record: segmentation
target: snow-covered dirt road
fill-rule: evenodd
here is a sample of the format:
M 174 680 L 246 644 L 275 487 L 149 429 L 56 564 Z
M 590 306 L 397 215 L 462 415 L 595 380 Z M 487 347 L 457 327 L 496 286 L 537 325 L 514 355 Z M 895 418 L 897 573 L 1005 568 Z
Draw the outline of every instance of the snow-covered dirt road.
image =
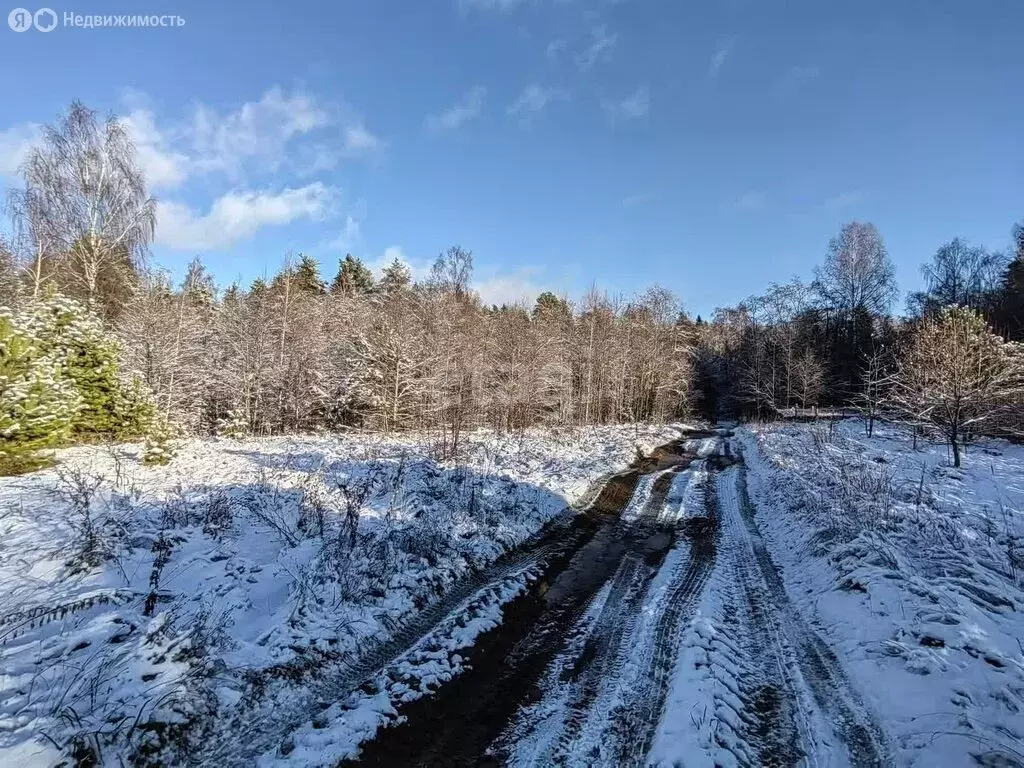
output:
M 326 764 L 334 746 L 349 742 L 368 710 L 389 712 L 389 723 L 348 758 L 378 765 L 640 765 L 648 763 L 698 765 L 888 765 L 887 739 L 844 672 L 838 656 L 793 605 L 759 530 L 746 486 L 746 469 L 727 429 L 707 433 L 690 432 L 630 470 L 612 478 L 592 505 L 559 538 L 540 543 L 507 588 L 500 621 L 477 633 L 469 646 L 451 642 L 456 634 L 471 630 L 490 594 L 510 579 L 506 571 L 431 629 L 409 651 L 369 677 L 355 694 L 294 734 L 284 749 L 263 758 L 267 762 Z M 432 683 L 428 695 L 414 694 L 439 659 L 447 673 Z

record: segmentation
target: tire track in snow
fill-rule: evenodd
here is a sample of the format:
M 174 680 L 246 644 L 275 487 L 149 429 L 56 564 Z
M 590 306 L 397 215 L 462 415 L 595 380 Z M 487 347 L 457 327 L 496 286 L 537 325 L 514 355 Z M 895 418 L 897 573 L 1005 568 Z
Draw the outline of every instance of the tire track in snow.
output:
M 563 763 L 573 755 L 585 752 L 593 737 L 585 734 L 594 711 L 606 711 L 609 705 L 604 699 L 609 682 L 619 678 L 628 653 L 628 639 L 633 636 L 650 583 L 671 543 L 670 532 L 663 524 L 666 499 L 677 485 L 686 485 L 688 461 L 654 476 L 645 501 L 639 488 L 630 509 L 641 508 L 635 515 L 623 514 L 623 521 L 629 523 L 628 532 L 630 548 L 614 575 L 605 586 L 608 596 L 595 619 L 588 621 L 583 642 L 567 642 L 538 686 L 541 696 L 540 702 L 522 707 L 509 727 L 492 745 L 491 751 L 508 756 L 516 763 L 539 764 Z M 574 637 L 580 630 L 581 622 L 574 631 Z
M 406 721 L 362 745 L 360 762 L 380 764 L 475 765 L 493 760 L 487 747 L 504 728 L 521 703 L 529 702 L 536 685 L 563 648 L 568 635 L 604 585 L 612 579 L 630 550 L 647 555 L 658 548 L 667 549 L 671 542 L 669 534 L 656 532 L 627 513 L 618 518 L 635 494 L 637 507 L 649 486 L 638 489 L 640 478 L 689 462 L 691 457 L 680 453 L 679 442 L 659 449 L 628 472 L 613 477 L 577 522 L 590 532 L 580 544 L 559 551 L 534 588 L 504 606 L 504 620 L 498 628 L 481 636 L 468 653 L 466 672 L 442 686 L 430 700 L 421 699 L 402 706 L 398 714 Z M 645 518 L 647 510 L 654 507 L 649 498 L 638 518 Z
M 654 628 L 649 617 L 676 599 L 680 609 L 690 602 L 686 593 L 693 589 L 695 600 L 702 591 L 711 563 L 704 559 L 704 550 L 698 545 L 699 567 L 693 569 L 693 533 L 706 532 L 703 493 L 694 493 L 694 477 L 704 474 L 704 462 L 674 468 L 657 477 L 641 513 L 637 516 L 630 536 L 637 545 L 645 541 L 648 534 L 665 537 L 645 553 L 640 547 L 626 556 L 615 576 L 609 597 L 583 648 L 566 648 L 565 654 L 576 653 L 574 662 L 561 661 L 560 667 L 573 673 L 568 680 L 553 681 L 550 673 L 541 688 L 543 705 L 532 705 L 521 710 L 514 723 L 494 745 L 494 751 L 516 765 L 591 765 L 618 761 L 606 743 L 610 717 L 623 697 L 622 684 L 627 663 L 633 672 L 638 643 L 654 647 L 665 642 L 655 631 L 665 632 L 677 613 Z M 532 733 L 524 740 L 531 711 L 542 708 L 548 715 L 539 738 Z M 700 510 L 696 523 L 678 524 L 682 503 L 695 497 Z M 669 578 L 659 572 L 670 550 L 674 555 Z M 654 579 L 665 582 L 654 595 L 650 593 Z M 662 652 L 669 661 L 673 653 L 665 647 Z M 660 701 L 653 704 L 657 714 L 660 710 Z
M 610 595 L 613 585 L 610 581 L 595 596 L 587 610 L 569 633 L 563 650 L 554 660 L 537 686 L 546 694 L 537 701 L 524 705 L 513 722 L 492 745 L 490 751 L 500 754 L 507 753 L 514 747 L 517 762 L 536 763 L 555 748 L 551 741 L 556 740 L 564 728 L 571 698 L 575 688 L 572 678 L 572 668 L 583 651 Z
M 626 555 L 614 581 L 610 597 L 571 671 L 573 695 L 567 706 L 567 713 L 560 737 L 551 755 L 539 762 L 544 763 L 563 763 L 568 756 L 589 753 L 589 748 L 584 732 L 588 717 L 595 706 L 605 681 L 616 677 L 621 666 L 620 653 L 623 638 L 631 635 L 636 620 L 637 606 L 647 586 L 649 576 L 640 559 L 632 555 Z
M 689 556 L 683 567 L 679 568 L 655 611 L 661 611 L 654 623 L 653 636 L 645 646 L 649 650 L 635 685 L 613 709 L 603 751 L 606 764 L 635 765 L 643 763 L 656 735 L 666 694 L 673 674 L 682 636 L 688 619 L 703 593 L 716 561 L 718 530 L 715 484 L 710 480 L 703 485 L 703 514 L 685 517 L 682 523 L 682 531 L 689 543 Z
M 203 762 L 234 766 L 250 765 L 254 756 L 290 742 L 290 735 L 309 721 L 310 713 L 323 710 L 333 701 L 344 700 L 359 689 L 375 687 L 381 671 L 402 663 L 428 635 L 446 632 L 445 627 L 472 615 L 473 606 L 490 600 L 492 592 L 512 580 L 547 571 L 552 563 L 557 563 L 588 543 L 612 517 L 617 515 L 634 494 L 641 478 L 662 467 L 674 464 L 679 458 L 675 453 L 678 442 L 655 448 L 650 456 L 637 459 L 630 468 L 601 477 L 583 497 L 586 501 L 575 507 L 569 507 L 516 549 L 502 557 L 478 574 L 465 579 L 409 621 L 385 642 L 368 641 L 361 650 L 358 661 L 343 659 L 321 677 L 312 681 L 305 692 L 289 700 L 257 708 L 241 703 L 230 719 L 234 727 L 226 730 L 217 741 L 207 745 L 202 756 Z
M 737 548 L 737 582 L 744 590 L 750 616 L 757 632 L 771 642 L 781 670 L 791 669 L 797 674 L 789 674 L 789 696 L 787 700 L 771 698 L 781 692 L 765 689 L 762 700 L 753 702 L 761 725 L 752 735 L 761 735 L 763 752 L 777 762 L 794 755 L 773 743 L 784 737 L 785 728 L 797 727 L 801 732 L 808 759 L 816 765 L 813 713 L 807 709 L 821 708 L 822 719 L 845 745 L 850 765 L 856 768 L 864 768 L 887 765 L 888 750 L 884 733 L 850 684 L 834 651 L 802 618 L 791 601 L 758 527 L 754 508 L 747 491 L 746 468 L 740 455 L 736 475 L 736 497 L 723 512 L 732 516 L 730 528 L 735 530 L 741 539 Z M 798 722 L 787 724 L 784 710 L 793 704 L 799 709 L 791 717 Z M 801 681 L 809 689 L 810 697 L 800 694 Z
M 820 723 L 812 724 L 815 703 L 798 682 L 792 650 L 783 638 L 759 572 L 751 560 L 741 517 L 739 491 L 740 467 L 732 467 L 719 476 L 719 506 L 724 544 L 724 565 L 730 573 L 727 590 L 732 617 L 736 624 L 733 634 L 745 649 L 739 694 L 743 704 L 741 713 L 743 727 L 737 735 L 744 743 L 744 764 L 771 766 L 796 765 L 801 758 L 816 753 L 809 745 L 815 744 L 814 733 L 822 731 Z

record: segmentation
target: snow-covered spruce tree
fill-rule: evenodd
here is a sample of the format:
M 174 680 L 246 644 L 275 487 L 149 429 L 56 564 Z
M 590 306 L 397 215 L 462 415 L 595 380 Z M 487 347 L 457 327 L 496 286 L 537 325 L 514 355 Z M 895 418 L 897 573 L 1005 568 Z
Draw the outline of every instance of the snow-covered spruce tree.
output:
M 62 443 L 69 437 L 73 420 L 81 405 L 77 390 L 63 375 L 60 356 L 44 352 L 39 342 L 16 316 L 0 315 L 0 439 L 0 475 L 12 474 L 37 468 L 45 462 L 38 451 Z
M 142 463 L 147 466 L 167 465 L 175 454 L 177 447 L 174 440 L 180 435 L 178 429 L 164 417 L 156 417 L 146 432 L 142 455 Z
M 14 255 L 4 239 L 0 236 L 0 306 L 9 307 L 16 307 L 22 291 L 19 266 Z
M 949 307 L 922 322 L 897 360 L 888 395 L 889 404 L 901 413 L 911 424 L 931 426 L 942 434 L 953 450 L 954 466 L 960 467 L 963 440 L 970 435 L 995 427 L 1003 415 L 1024 397 L 1024 359 L 1015 345 L 1004 342 L 1002 338 L 992 333 L 981 314 L 967 307 Z
M 75 387 L 81 402 L 72 419 L 71 425 L 72 437 L 76 439 L 131 438 L 142 436 L 150 423 L 154 408 L 145 388 L 138 379 L 127 383 L 120 377 L 117 342 L 106 334 L 99 319 L 74 300 L 57 294 L 29 305 L 18 315 L 17 321 L 38 343 L 42 353 L 58 360 L 61 376 Z
M 335 295 L 343 295 L 352 296 L 366 294 L 374 289 L 374 281 L 372 273 L 359 258 L 354 258 L 351 254 L 347 254 L 344 259 L 339 261 L 338 271 L 331 284 L 331 293 Z

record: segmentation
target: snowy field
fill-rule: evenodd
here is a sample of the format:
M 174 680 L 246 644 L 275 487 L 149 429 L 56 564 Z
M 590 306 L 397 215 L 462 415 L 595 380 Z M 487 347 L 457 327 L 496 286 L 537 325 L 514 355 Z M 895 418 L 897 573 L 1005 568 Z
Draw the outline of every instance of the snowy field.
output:
M 55 469 L 0 481 L 0 765 L 52 765 L 68 754 L 92 752 L 105 764 L 166 764 L 185 752 L 199 765 L 328 766 L 374 739 L 392 740 L 406 705 L 453 707 L 445 685 L 486 660 L 475 643 L 503 620 L 502 608 L 548 580 L 548 554 L 573 548 L 568 526 L 541 540 L 531 539 L 548 521 L 563 523 L 636 455 L 680 436 L 679 426 L 567 430 L 511 437 L 472 432 L 460 461 L 434 462 L 426 438 L 366 436 L 190 441 L 167 468 L 143 468 L 134 445 L 64 450 Z M 958 470 L 942 445 L 913 446 L 907 434 L 883 424 L 868 439 L 860 421 L 755 426 L 685 441 L 689 464 L 649 466 L 614 524 L 606 523 L 580 554 L 623 541 L 625 556 L 563 622 L 558 600 L 516 647 L 552 660 L 538 671 L 540 698 L 525 693 L 494 748 L 512 764 L 619 764 L 625 754 L 657 765 L 888 765 L 939 768 L 1024 765 L 1024 447 L 986 439 L 970 446 Z M 453 708 L 450 737 L 463 739 L 461 708 Z M 570 566 L 550 588 L 581 583 Z
M 62 450 L 56 468 L 0 482 L 0 765 L 50 765 L 69 753 L 92 751 L 107 765 L 129 756 L 140 764 L 165 762 L 175 749 L 196 753 L 245 722 L 293 723 L 307 718 L 310 692 L 321 680 L 359 666 L 423 612 L 597 488 L 600 480 L 679 432 L 668 427 L 584 428 L 504 438 L 483 432 L 467 435 L 465 456 L 458 462 L 434 462 L 425 438 L 364 436 L 188 441 L 169 467 L 143 468 L 136 445 Z M 513 578 L 480 617 L 479 626 L 459 629 L 469 636 L 497 620 L 497 606 L 518 589 Z
M 944 445 L 927 445 L 915 451 L 908 434 L 882 424 L 869 439 L 859 419 L 835 425 L 771 425 L 738 432 L 748 470 L 750 496 L 757 510 L 757 521 L 793 601 L 834 649 L 866 704 L 873 709 L 889 739 L 893 764 L 928 767 L 972 765 L 1005 766 L 1024 763 L 1024 446 L 985 439 L 969 447 L 961 469 L 954 469 Z M 693 630 L 711 638 L 715 633 L 707 623 Z

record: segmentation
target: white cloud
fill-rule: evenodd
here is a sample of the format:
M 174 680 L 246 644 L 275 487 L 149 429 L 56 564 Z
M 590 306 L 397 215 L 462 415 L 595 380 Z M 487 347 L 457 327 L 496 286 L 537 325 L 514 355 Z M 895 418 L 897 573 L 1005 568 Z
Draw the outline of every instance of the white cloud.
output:
M 39 141 L 41 134 L 41 127 L 33 123 L 23 123 L 12 127 L 0 133 L 0 177 L 16 176 L 22 164 L 27 157 L 29 152 Z
M 351 214 L 347 214 L 344 226 L 335 239 L 330 242 L 324 247 L 329 250 L 346 251 L 350 251 L 359 240 L 361 235 L 361 228 L 360 221 Z
M 339 215 L 336 190 L 321 183 L 306 184 L 299 178 L 334 167 L 343 159 L 380 151 L 386 144 L 343 104 L 325 102 L 310 94 L 273 87 L 256 99 L 227 109 L 197 103 L 177 119 L 165 120 L 145 94 L 127 90 L 121 100 L 123 122 L 136 147 L 138 163 L 151 190 L 179 190 L 202 178 L 207 189 L 218 181 L 226 186 L 212 191 L 218 196 L 207 211 L 197 210 L 192 197 L 162 198 L 158 208 L 156 244 L 172 248 L 201 250 L 226 247 L 252 236 L 262 227 L 283 225 L 302 219 L 329 219 Z M 0 132 L 0 177 L 13 174 L 42 133 L 39 125 L 25 123 Z M 338 240 L 358 241 L 361 214 L 353 209 L 342 222 Z M 273 173 L 278 180 L 271 186 L 262 186 L 261 178 Z
M 522 270 L 508 275 L 498 275 L 473 285 L 485 305 L 495 305 L 523 303 L 531 305 L 543 289 L 532 281 L 532 272 L 528 270 Z
M 634 92 L 621 100 L 614 100 L 602 99 L 602 107 L 612 120 L 621 119 L 635 119 L 644 117 L 648 114 L 650 105 L 649 87 L 640 85 Z
M 479 117 L 482 111 L 483 101 L 486 95 L 486 88 L 482 86 L 475 86 L 464 93 L 460 102 L 437 115 L 428 116 L 426 120 L 426 128 L 432 132 L 439 132 L 457 129 L 465 123 Z
M 586 71 L 592 68 L 597 62 L 610 56 L 611 50 L 617 42 L 618 34 L 608 34 L 606 25 L 599 25 L 591 28 L 590 41 L 588 46 L 576 56 L 576 63 L 581 71 Z
M 361 124 L 355 124 L 348 127 L 345 132 L 344 147 L 348 153 L 357 154 L 366 153 L 376 151 L 383 147 L 383 141 L 379 138 L 370 132 Z
M 365 155 L 382 149 L 385 144 L 343 106 L 323 104 L 312 95 L 301 92 L 287 93 L 277 86 L 266 91 L 259 100 L 244 103 L 234 110 L 223 112 L 205 104 L 196 104 L 186 119 L 160 124 L 146 96 L 130 91 L 125 100 L 131 108 L 123 119 L 137 145 L 139 162 L 152 188 L 175 188 L 197 174 L 221 173 L 236 182 L 248 176 L 286 169 L 305 174 L 335 167 L 342 158 Z
M 521 269 L 509 274 L 493 274 L 486 279 L 474 281 L 471 286 L 480 296 L 485 305 L 498 305 L 525 302 L 531 305 L 544 288 L 533 282 L 534 269 Z M 433 259 L 410 258 L 399 245 L 391 245 L 377 258 L 364 261 L 378 279 L 382 276 L 383 270 L 396 259 L 410 270 L 411 277 L 414 282 L 423 282 L 429 278 L 433 264 Z
M 288 93 L 279 87 L 271 87 L 256 101 L 246 102 L 231 110 L 220 110 L 205 104 L 196 104 L 182 120 L 159 120 L 148 97 L 139 91 L 127 91 L 121 100 L 125 111 L 121 118 L 136 145 L 138 162 L 151 189 L 177 189 L 196 175 L 220 173 L 237 183 L 250 176 L 286 169 L 303 175 L 334 167 L 343 159 L 374 153 L 383 149 L 386 143 L 373 133 L 345 105 L 324 103 L 312 95 L 299 91 Z M 0 132 L 0 175 L 13 175 L 31 147 L 40 137 L 40 126 L 28 123 Z
M 284 225 L 300 219 L 319 219 L 328 214 L 336 198 L 336 191 L 320 183 L 315 183 L 299 188 L 289 188 L 277 193 L 269 192 L 239 191 L 229 192 L 216 200 L 207 214 L 198 214 L 184 204 L 177 202 L 162 202 L 158 204 L 156 244 L 179 250 L 207 250 L 224 248 L 251 237 L 262 227 Z
M 507 114 L 519 116 L 523 122 L 528 122 L 532 117 L 537 115 L 545 109 L 547 105 L 553 102 L 568 99 L 568 94 L 565 90 L 558 88 L 548 88 L 534 83 L 526 86 L 518 98 L 506 108 Z
M 141 108 L 133 110 L 123 117 L 122 121 L 130 133 L 136 146 L 138 163 L 150 188 L 173 188 L 184 182 L 192 171 L 190 158 L 183 153 L 170 148 L 170 139 L 156 127 L 153 112 Z
M 411 264 L 400 246 L 388 246 L 384 252 L 376 261 L 371 263 L 371 267 L 378 272 L 382 272 L 384 268 L 396 260 L 406 265 L 411 267 Z
M 249 161 L 258 160 L 264 168 L 276 169 L 286 157 L 289 143 L 294 139 L 334 124 L 333 117 L 310 96 L 302 93 L 287 95 L 277 86 L 263 94 L 259 101 L 245 103 L 235 111 L 222 115 L 214 108 L 201 104 L 196 106 L 189 125 L 185 127 L 186 138 L 191 145 L 196 167 L 204 171 L 217 171 L 236 176 Z
M 763 193 L 756 191 L 747 191 L 733 202 L 733 208 L 744 211 L 750 211 L 759 210 L 765 207 L 767 199 Z
M 375 259 L 370 261 L 366 264 L 374 273 L 378 279 L 382 276 L 383 270 L 396 259 L 410 270 L 411 277 L 414 282 L 422 282 L 429 276 L 432 266 L 432 261 L 423 259 L 411 259 L 406 255 L 401 247 L 393 245 L 386 248 L 382 255 Z
M 708 77 L 713 80 L 717 78 L 724 64 L 734 48 L 736 41 L 735 35 L 721 41 L 716 48 L 712 56 L 709 68 Z

